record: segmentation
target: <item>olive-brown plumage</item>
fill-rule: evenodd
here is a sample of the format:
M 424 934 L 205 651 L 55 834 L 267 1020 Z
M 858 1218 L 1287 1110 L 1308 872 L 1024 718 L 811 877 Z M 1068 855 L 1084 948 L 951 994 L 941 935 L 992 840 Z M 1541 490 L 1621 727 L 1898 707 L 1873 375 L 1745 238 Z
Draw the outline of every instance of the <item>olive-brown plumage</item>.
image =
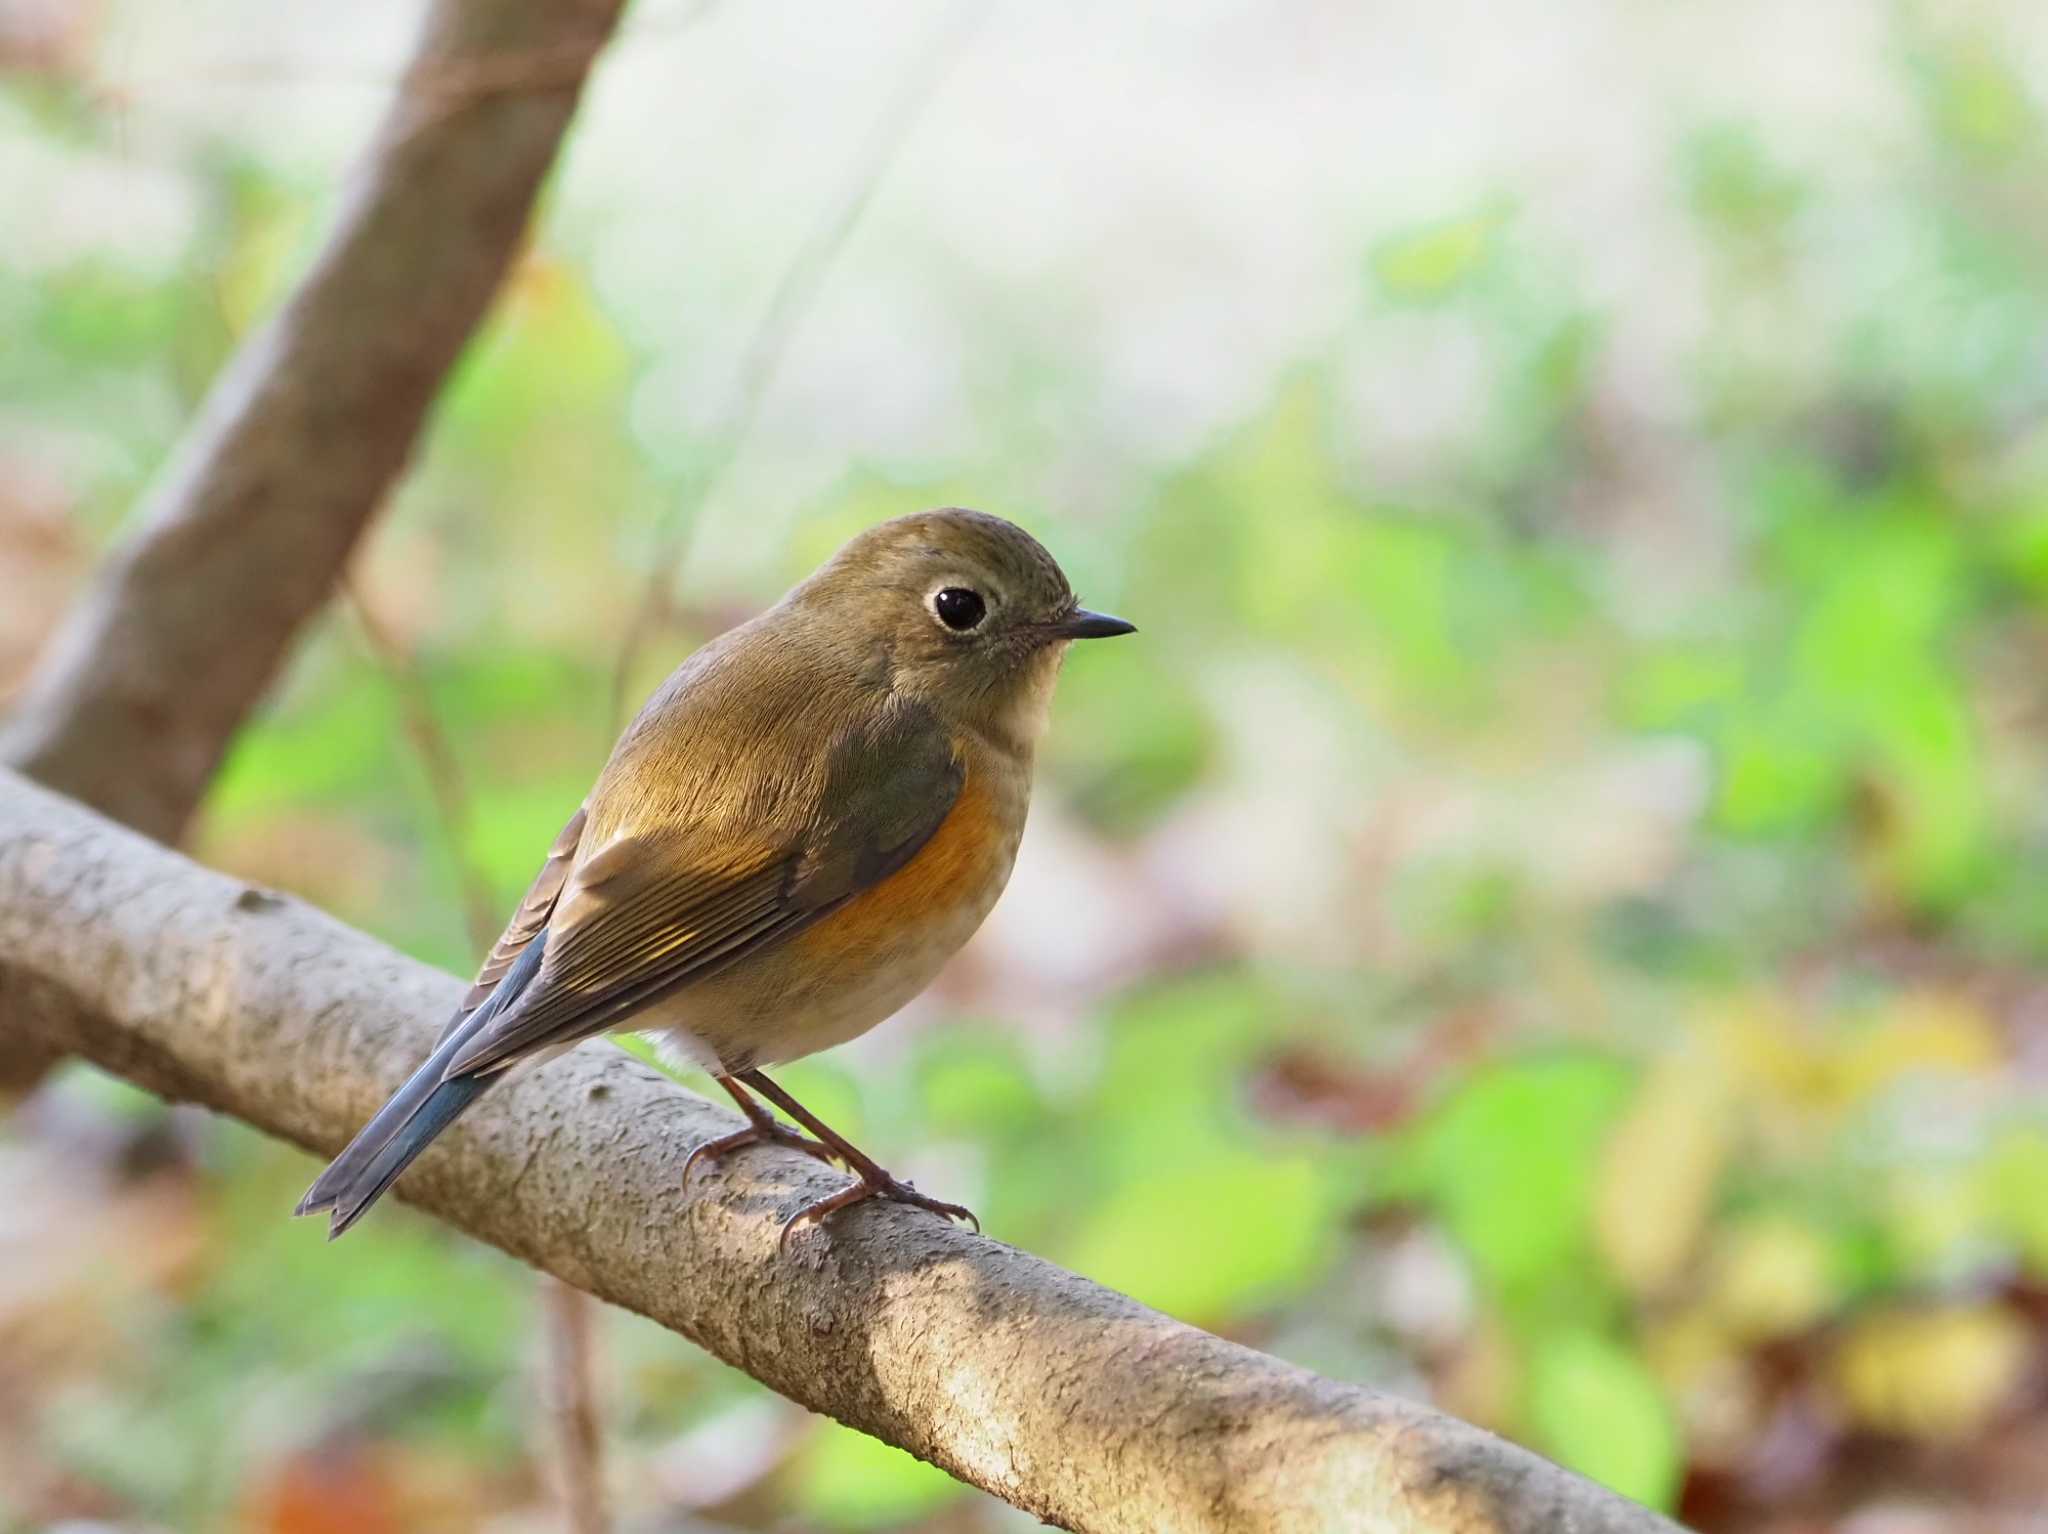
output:
M 600 1031 L 627 1025 L 660 1033 L 679 1055 L 715 1074 L 747 1114 L 751 1127 L 697 1151 L 699 1155 L 771 1138 L 850 1165 L 858 1181 L 792 1218 L 789 1225 L 877 1194 L 964 1216 L 897 1181 L 807 1112 L 760 1071 L 858 1036 L 921 991 L 986 917 L 1009 877 L 1028 808 L 1033 753 L 1069 641 L 1129 632 L 1131 625 L 1080 609 L 1058 564 L 1021 528 L 983 513 L 949 509 L 895 519 L 861 534 L 769 611 L 706 644 L 671 675 L 628 728 L 428 1060 L 309 1189 L 298 1212 L 329 1209 L 337 1236 L 363 1214 L 427 1143 L 512 1064 L 547 1058 Z M 779 1103 L 819 1139 L 782 1128 L 747 1089 Z

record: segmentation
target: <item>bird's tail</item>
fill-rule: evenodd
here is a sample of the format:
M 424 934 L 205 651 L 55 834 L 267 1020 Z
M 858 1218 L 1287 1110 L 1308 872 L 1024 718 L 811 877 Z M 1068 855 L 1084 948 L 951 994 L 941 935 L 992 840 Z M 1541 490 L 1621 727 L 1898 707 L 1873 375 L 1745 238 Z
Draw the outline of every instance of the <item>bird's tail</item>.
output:
M 295 1208 L 296 1216 L 331 1210 L 329 1238 L 337 1238 L 357 1222 L 430 1143 L 472 1105 L 487 1088 L 506 1074 L 502 1069 L 448 1076 L 446 1069 L 465 1044 L 515 1000 L 537 972 L 546 941 L 544 932 L 528 946 L 483 1006 L 450 1025 L 432 1053 L 321 1174 Z
M 443 1072 L 455 1049 L 445 1044 L 418 1069 L 317 1179 L 293 1212 L 299 1215 L 331 1210 L 329 1239 L 339 1237 L 360 1219 L 432 1140 L 457 1119 L 502 1073 L 471 1074 L 444 1079 Z

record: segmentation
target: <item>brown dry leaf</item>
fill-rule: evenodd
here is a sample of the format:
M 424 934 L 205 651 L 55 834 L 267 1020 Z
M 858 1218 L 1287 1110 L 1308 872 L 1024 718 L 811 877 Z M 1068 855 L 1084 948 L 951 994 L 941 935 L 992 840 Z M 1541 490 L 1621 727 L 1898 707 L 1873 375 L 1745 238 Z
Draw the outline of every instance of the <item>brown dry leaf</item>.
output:
M 240 1524 L 252 1534 L 400 1534 L 408 1528 L 401 1494 L 386 1457 L 369 1448 L 332 1446 L 294 1455 L 254 1481 L 244 1494 Z
M 442 1451 L 412 1448 L 390 1441 L 328 1439 L 291 1454 L 254 1476 L 241 1497 L 239 1526 L 250 1534 L 453 1534 L 481 1527 L 495 1502 L 474 1464 Z

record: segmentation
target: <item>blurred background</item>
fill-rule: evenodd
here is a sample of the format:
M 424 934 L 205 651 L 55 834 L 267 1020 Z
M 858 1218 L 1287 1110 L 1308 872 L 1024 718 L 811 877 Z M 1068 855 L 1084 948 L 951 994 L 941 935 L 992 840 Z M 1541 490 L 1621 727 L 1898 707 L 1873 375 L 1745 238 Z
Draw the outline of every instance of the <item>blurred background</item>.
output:
M 608 750 L 614 673 L 651 572 L 675 572 L 623 682 L 630 703 L 702 639 L 769 602 L 852 531 L 900 511 L 963 502 L 1021 520 L 1142 637 L 1073 657 L 1015 883 L 940 987 L 887 1027 L 783 1079 L 888 1165 L 976 1208 L 990 1231 L 1184 1318 L 1333 1375 L 1436 1401 L 1710 1531 L 1889 1534 L 2038 1529 L 2048 1484 L 2048 20 L 2030 0 L 1081 5 L 643 1 L 599 70 L 529 252 L 448 395 L 419 464 L 207 803 L 196 852 L 464 973 Z M 531 1274 L 392 1204 L 340 1248 L 286 1214 L 314 1167 L 298 1153 L 71 1066 L 0 1127 L 0 1527 L 348 1531 L 551 1528 Z M 189 419 L 211 376 L 311 253 L 409 44 L 415 4 L 5 0 L 0 13 L 0 696 L 4 696 Z M 982 1534 L 1029 1522 L 901 1454 L 786 1405 L 648 1322 L 604 1312 L 600 1371 L 613 1505 L 627 1528 Z

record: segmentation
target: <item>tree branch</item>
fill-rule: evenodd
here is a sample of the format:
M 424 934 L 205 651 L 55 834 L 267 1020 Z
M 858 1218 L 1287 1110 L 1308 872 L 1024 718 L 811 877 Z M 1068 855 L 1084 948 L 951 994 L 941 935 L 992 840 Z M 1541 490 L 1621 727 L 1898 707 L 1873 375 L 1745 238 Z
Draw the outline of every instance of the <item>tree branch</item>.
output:
M 690 1145 L 737 1122 L 614 1048 L 586 1046 L 493 1092 L 411 1171 L 400 1191 L 450 1223 L 572 1284 L 655 1319 L 792 1399 L 904 1448 L 1038 1516 L 1074 1530 L 1236 1534 L 1353 1528 L 1400 1534 L 1670 1534 L 1675 1526 L 1520 1449 L 1421 1406 L 1331 1381 L 1175 1322 L 1036 1258 L 898 1206 L 869 1205 L 777 1254 L 779 1218 L 837 1181 L 796 1153 L 759 1149 L 718 1165 L 682 1194 L 678 1174 Z M 26 1039 L 74 1051 L 167 1097 L 203 1103 L 324 1155 L 338 1147 L 416 1062 L 463 987 L 308 908 L 209 871 L 14 776 L 0 772 L 0 1026 L 9 1049 Z
M 321 253 L 281 311 L 237 351 L 144 503 L 136 533 L 110 557 L 52 640 L 0 739 L 0 759 L 166 842 L 180 835 L 234 733 L 271 682 L 299 625 L 327 599 L 363 529 L 409 457 L 435 393 L 483 314 L 517 248 L 590 66 L 613 27 L 620 0 L 436 0 L 403 83 Z

